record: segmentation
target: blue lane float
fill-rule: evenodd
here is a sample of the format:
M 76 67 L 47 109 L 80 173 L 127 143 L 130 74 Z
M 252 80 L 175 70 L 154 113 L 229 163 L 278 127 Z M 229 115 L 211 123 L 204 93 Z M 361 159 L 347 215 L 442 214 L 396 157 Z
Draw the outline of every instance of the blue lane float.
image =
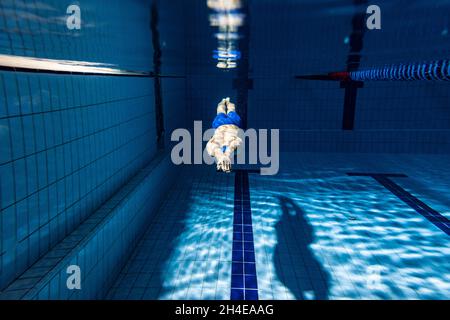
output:
M 310 80 L 351 82 L 386 81 L 450 81 L 450 60 L 436 60 L 436 61 L 424 63 L 396 64 L 380 67 L 353 71 L 349 72 L 345 71 L 341 72 L 332 72 L 327 74 L 305 75 L 298 75 L 294 77 L 297 79 Z
M 423 63 L 405 64 L 385 66 L 386 67 L 368 69 L 349 72 L 349 78 L 354 81 L 418 81 L 422 80 L 429 81 L 450 81 L 450 60 L 440 60 L 427 63 Z

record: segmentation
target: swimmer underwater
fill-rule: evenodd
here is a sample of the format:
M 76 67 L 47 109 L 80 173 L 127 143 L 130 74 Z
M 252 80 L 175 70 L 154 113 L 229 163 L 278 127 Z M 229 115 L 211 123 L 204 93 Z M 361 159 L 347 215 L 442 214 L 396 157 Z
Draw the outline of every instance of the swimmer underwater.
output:
M 238 137 L 238 133 L 241 127 L 242 122 L 240 117 L 236 112 L 236 108 L 234 103 L 230 102 L 230 98 L 225 98 L 217 105 L 217 114 L 212 124 L 212 126 L 215 130 L 213 137 L 209 141 L 206 147 L 208 154 L 216 159 L 217 171 L 222 171 L 229 174 L 231 171 L 231 160 L 233 153 L 242 143 L 242 139 Z

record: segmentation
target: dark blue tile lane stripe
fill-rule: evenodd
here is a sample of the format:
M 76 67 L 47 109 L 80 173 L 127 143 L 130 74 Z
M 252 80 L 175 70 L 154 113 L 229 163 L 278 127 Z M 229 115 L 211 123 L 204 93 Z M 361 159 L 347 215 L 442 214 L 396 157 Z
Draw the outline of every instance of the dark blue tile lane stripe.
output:
M 450 235 L 450 220 L 435 210 L 430 207 L 407 191 L 394 182 L 389 178 L 396 177 L 406 177 L 405 175 L 399 174 L 366 174 L 350 173 L 347 175 L 354 176 L 364 176 L 371 177 L 395 195 L 406 204 L 424 217 L 448 235 Z
M 234 212 L 233 231 L 231 287 L 231 300 L 258 300 L 258 292 L 256 271 L 251 210 L 248 172 L 244 171 L 237 171 L 235 175 Z

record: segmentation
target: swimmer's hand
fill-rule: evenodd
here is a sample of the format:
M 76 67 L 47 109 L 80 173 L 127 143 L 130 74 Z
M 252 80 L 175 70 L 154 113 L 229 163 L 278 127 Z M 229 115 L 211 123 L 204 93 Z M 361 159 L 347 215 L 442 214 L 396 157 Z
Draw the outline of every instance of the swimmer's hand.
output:
M 218 157 L 217 158 L 217 169 L 218 171 L 222 171 L 226 173 L 230 173 L 231 171 L 231 159 L 227 156 L 223 154 Z

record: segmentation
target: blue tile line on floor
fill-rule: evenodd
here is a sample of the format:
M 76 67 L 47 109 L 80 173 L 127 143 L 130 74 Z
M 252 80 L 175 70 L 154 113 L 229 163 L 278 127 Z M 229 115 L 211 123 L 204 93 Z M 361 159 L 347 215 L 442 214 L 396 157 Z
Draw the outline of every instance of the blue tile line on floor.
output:
M 448 235 L 450 235 L 450 220 L 445 217 L 435 210 L 430 207 L 407 191 L 391 180 L 390 178 L 395 177 L 407 177 L 406 175 L 400 174 L 369 174 L 349 173 L 348 176 L 364 176 L 371 177 L 395 195 L 406 204 L 424 217 L 429 221 Z
M 231 279 L 231 300 L 258 300 L 258 293 L 255 258 L 250 197 L 248 172 L 244 171 L 237 171 L 235 175 L 234 209 L 233 232 L 232 266 Z

